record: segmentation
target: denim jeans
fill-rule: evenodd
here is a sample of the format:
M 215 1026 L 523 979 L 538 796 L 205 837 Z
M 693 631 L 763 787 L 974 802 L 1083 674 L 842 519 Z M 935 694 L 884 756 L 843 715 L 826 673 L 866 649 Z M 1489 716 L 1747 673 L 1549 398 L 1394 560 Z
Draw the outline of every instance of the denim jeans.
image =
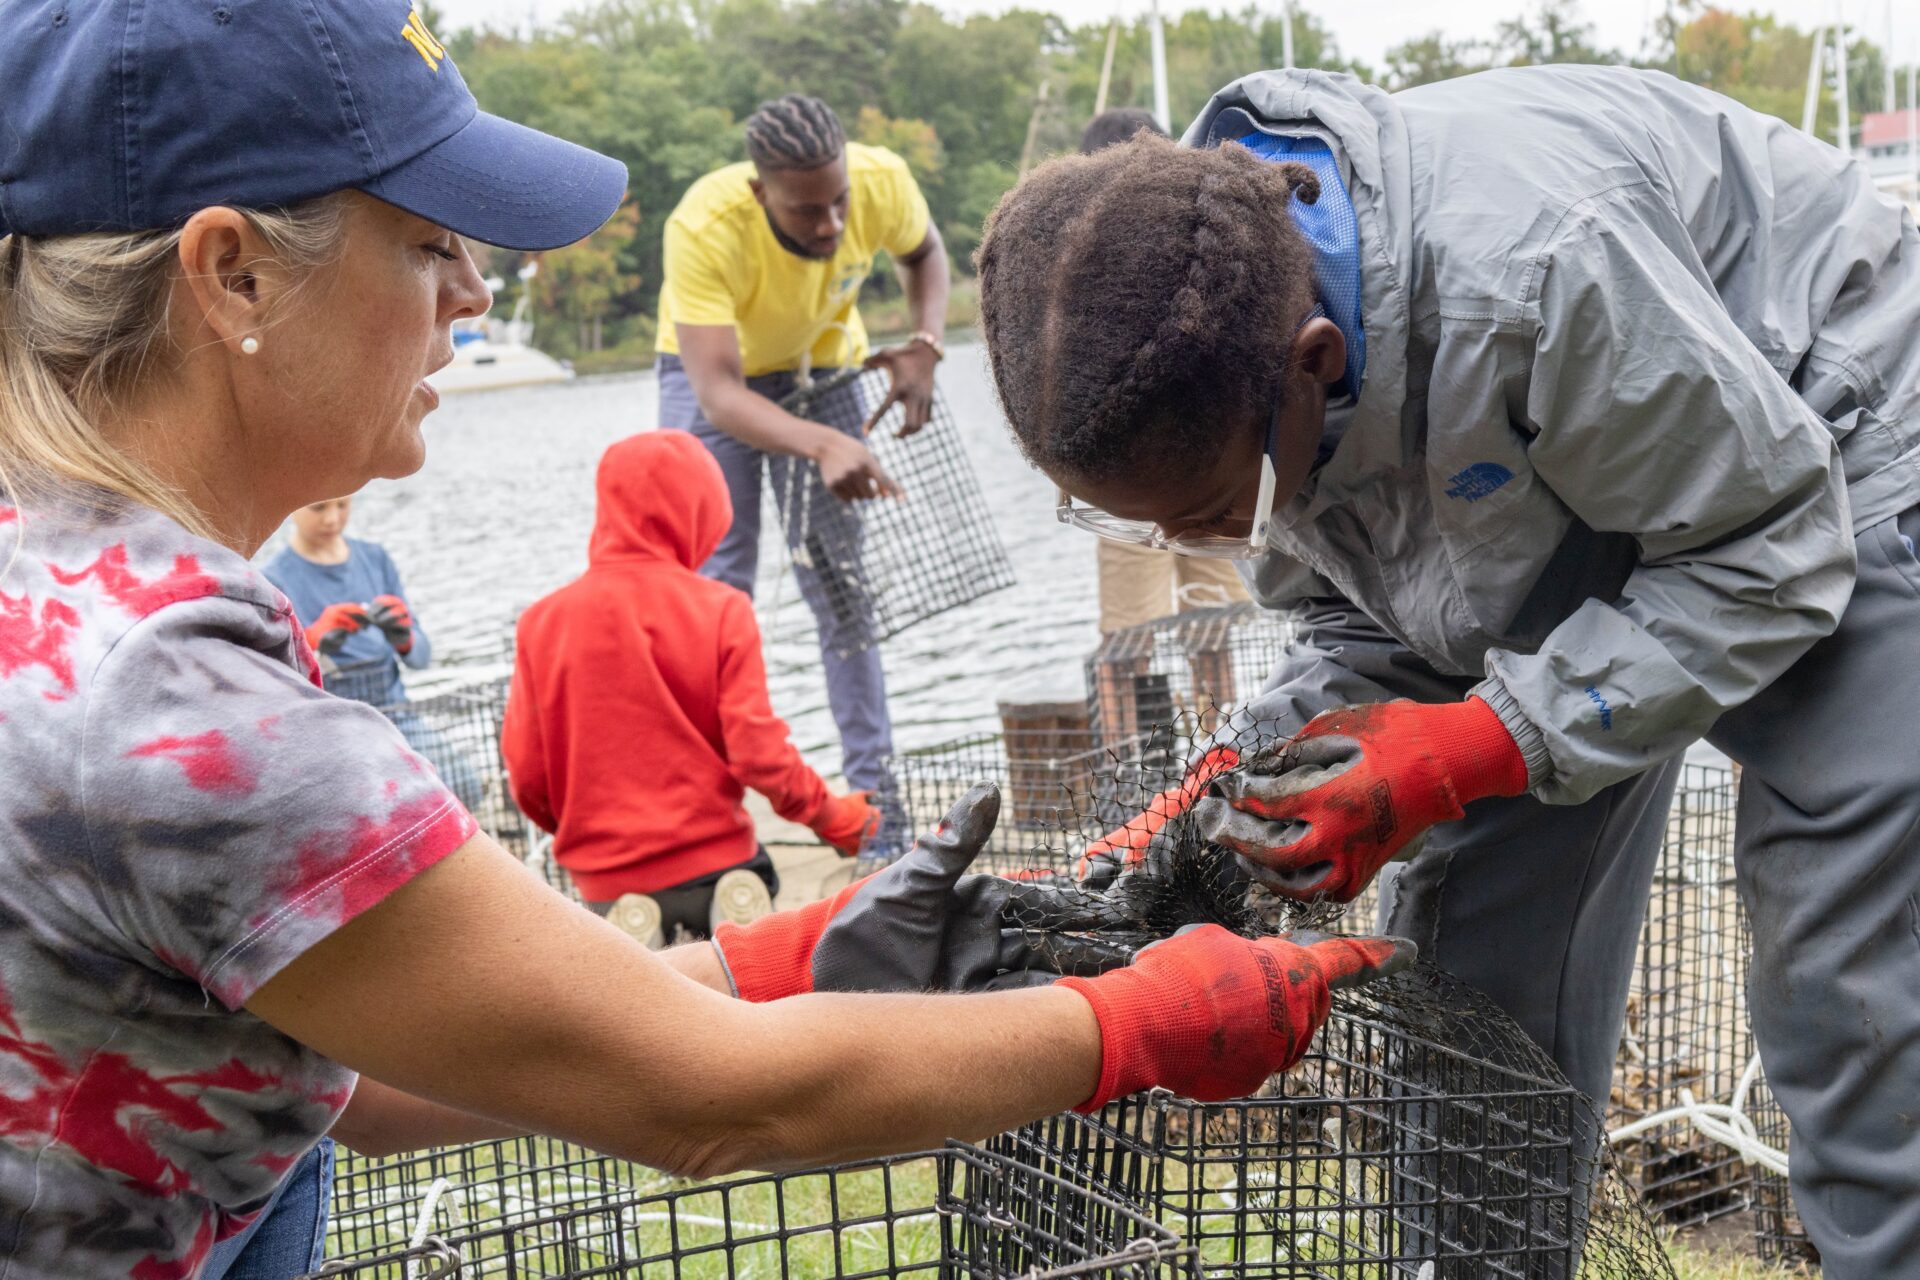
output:
M 289 1172 L 262 1213 L 243 1232 L 214 1246 L 200 1274 L 200 1280 L 288 1280 L 317 1271 L 323 1259 L 333 1168 L 333 1142 L 324 1137 Z

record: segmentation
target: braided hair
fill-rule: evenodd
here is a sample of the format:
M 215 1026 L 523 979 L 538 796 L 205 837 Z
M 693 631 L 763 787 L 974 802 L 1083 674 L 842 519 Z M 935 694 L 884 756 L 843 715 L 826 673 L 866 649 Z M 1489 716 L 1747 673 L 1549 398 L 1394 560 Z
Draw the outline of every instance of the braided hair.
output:
M 813 169 L 830 163 L 842 154 L 846 141 L 843 127 L 832 109 L 820 99 L 793 93 L 760 104 L 746 122 L 746 146 L 749 157 L 759 171 Z
M 1181 147 L 1162 137 L 1140 134 L 1093 154 L 1052 159 L 1003 197 L 987 224 L 977 257 L 982 324 L 999 398 L 1025 457 L 1048 474 L 1101 482 L 1145 474 L 1220 447 L 1219 432 L 1270 410 L 1289 358 L 1292 333 L 1313 298 L 1312 251 L 1286 210 L 1290 199 L 1318 200 L 1319 182 L 1304 164 L 1265 162 L 1235 143 L 1204 150 Z

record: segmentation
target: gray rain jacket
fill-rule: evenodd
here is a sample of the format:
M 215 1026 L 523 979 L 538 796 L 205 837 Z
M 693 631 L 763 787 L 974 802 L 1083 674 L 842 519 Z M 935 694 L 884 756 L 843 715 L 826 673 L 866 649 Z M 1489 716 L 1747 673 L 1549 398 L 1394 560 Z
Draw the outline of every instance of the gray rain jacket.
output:
M 1920 502 L 1920 239 L 1911 220 L 1833 149 L 1722 97 L 1659 74 L 1617 68 L 1553 67 L 1494 71 L 1390 95 L 1348 77 L 1308 71 L 1255 73 L 1219 91 L 1186 134 L 1187 145 L 1209 145 L 1255 128 L 1326 138 L 1346 173 L 1359 222 L 1367 367 L 1358 403 L 1329 415 L 1338 446 L 1280 512 L 1250 585 L 1263 604 L 1284 608 L 1314 593 L 1311 569 L 1441 673 L 1471 676 L 1522 747 L 1536 796 L 1570 804 L 1681 750 L 1777 677 L 1836 625 L 1854 584 L 1854 533 Z

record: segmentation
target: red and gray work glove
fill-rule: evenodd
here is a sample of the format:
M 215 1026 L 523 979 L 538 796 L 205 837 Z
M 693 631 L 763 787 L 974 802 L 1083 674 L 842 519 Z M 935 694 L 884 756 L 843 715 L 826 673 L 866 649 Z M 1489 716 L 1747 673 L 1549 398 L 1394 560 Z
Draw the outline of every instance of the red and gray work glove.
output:
M 375 596 L 367 615 L 369 621 L 380 629 L 396 653 L 404 656 L 410 652 L 414 643 L 414 626 L 409 607 L 400 597 L 390 594 Z
M 1238 854 L 1256 879 L 1281 896 L 1351 901 L 1386 863 L 1406 851 L 1433 825 L 1462 817 L 1466 803 L 1485 797 L 1519 795 L 1527 789 L 1528 769 L 1516 742 L 1487 703 L 1471 697 L 1457 704 L 1423 704 L 1404 700 L 1339 709 L 1320 714 L 1280 749 L 1212 782 L 1213 795 L 1193 806 L 1201 836 Z
M 316 653 L 329 656 L 338 653 L 350 636 L 373 624 L 366 606 L 349 601 L 328 605 L 306 630 L 306 638 Z
M 823 841 L 849 857 L 857 855 L 864 841 L 876 831 L 882 820 L 881 811 L 871 803 L 870 793 L 862 791 L 843 796 L 829 794 L 807 824 Z
M 856 881 L 830 898 L 742 925 L 720 924 L 713 942 L 738 997 L 759 1003 L 815 991 L 860 992 L 962 991 L 1040 985 L 1054 981 L 1063 968 L 1095 972 L 1126 960 L 1124 949 L 1095 941 L 1037 935 L 1006 925 L 1001 909 L 1017 887 L 1010 880 L 966 872 L 992 832 L 999 810 L 998 789 L 986 784 L 969 790 L 934 832 L 921 836 L 906 855 L 882 870 Z
M 1241 937 L 1215 925 L 1198 925 L 1142 950 L 1131 965 L 1092 978 L 1066 977 L 1058 982 L 1088 999 L 1100 1024 L 1103 1064 L 1094 1094 L 1076 1110 L 1090 1113 L 1114 1099 L 1157 1085 L 1197 1101 L 1223 1101 L 1251 1096 L 1271 1075 L 1297 1063 L 1329 1011 L 1331 990 L 1359 985 L 1402 969 L 1416 958 L 1415 944 L 1402 939 L 1337 937 L 1305 933 L 1256 940 Z

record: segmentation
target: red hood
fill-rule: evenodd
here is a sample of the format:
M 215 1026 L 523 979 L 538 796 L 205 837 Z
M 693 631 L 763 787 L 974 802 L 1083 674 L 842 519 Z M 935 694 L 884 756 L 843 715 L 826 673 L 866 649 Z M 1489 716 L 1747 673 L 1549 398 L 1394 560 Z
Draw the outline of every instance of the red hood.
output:
M 597 508 L 588 554 L 592 564 L 619 557 L 667 560 L 693 570 L 706 561 L 731 525 L 733 511 L 719 464 L 695 437 L 683 431 L 662 429 L 627 437 L 608 447 L 600 462 L 596 480 Z

